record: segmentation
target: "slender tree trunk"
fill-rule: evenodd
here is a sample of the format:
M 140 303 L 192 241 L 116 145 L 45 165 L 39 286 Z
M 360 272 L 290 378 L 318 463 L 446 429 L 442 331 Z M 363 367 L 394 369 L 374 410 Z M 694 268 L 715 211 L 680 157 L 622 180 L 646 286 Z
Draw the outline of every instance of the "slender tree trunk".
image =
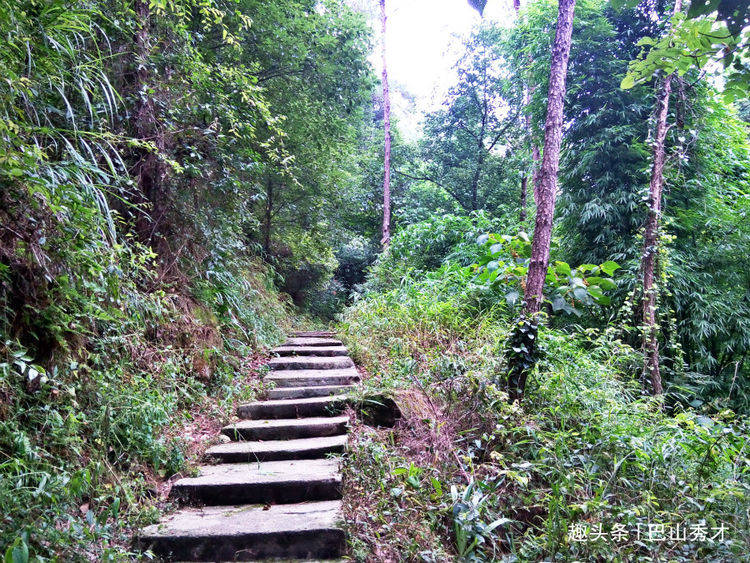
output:
M 657 113 L 653 149 L 653 158 L 648 196 L 649 212 L 644 231 L 644 241 L 641 265 L 643 288 L 642 316 L 644 329 L 644 365 L 642 377 L 644 382 L 650 380 L 653 395 L 661 395 L 663 391 L 659 362 L 659 345 L 656 319 L 657 301 L 657 289 L 654 282 L 659 248 L 659 233 L 662 209 L 663 175 L 665 160 L 665 143 L 672 81 L 670 76 L 665 76 L 657 93 L 656 108 Z M 676 0 L 673 14 L 681 12 L 682 0 Z
M 539 147 L 532 141 L 532 162 L 533 172 L 532 176 L 533 192 L 535 205 L 538 205 L 539 195 L 539 178 L 541 157 Z M 528 117 L 530 123 L 530 116 L 529 118 Z
M 382 75 L 383 99 L 384 111 L 384 157 L 383 214 L 382 235 L 381 244 L 385 247 L 389 246 L 391 235 L 391 208 L 390 175 L 391 141 L 390 118 L 390 102 L 386 58 L 386 25 L 387 19 L 386 15 L 385 0 L 380 0 L 382 32 L 382 62 L 383 66 Z
M 566 89 L 566 78 L 571 42 L 575 0 L 560 0 L 556 34 L 552 52 L 545 133 L 544 152 L 538 180 L 538 207 L 531 253 L 531 257 L 525 291 L 525 314 L 530 318 L 540 311 L 543 296 L 543 288 L 548 266 L 551 237 L 557 191 L 557 178 L 562 135 L 564 100 Z
M 478 185 L 484 160 L 484 152 L 480 152 L 479 156 L 478 156 L 476 168 L 473 176 L 471 190 L 471 211 L 478 211 Z M 479 151 L 483 151 L 483 147 L 481 147 Z
M 512 347 L 522 350 L 523 357 L 512 356 L 508 382 L 509 399 L 513 401 L 522 399 L 528 374 L 535 360 L 537 317 L 542 305 L 544 284 L 548 265 L 557 188 L 557 178 L 562 135 L 564 100 L 566 91 L 566 76 L 571 45 L 575 0 L 559 0 L 556 34 L 552 50 L 543 158 L 538 179 L 537 212 L 529 266 L 524 295 L 524 307 L 521 318 L 511 338 Z
M 478 186 L 485 157 L 485 152 L 484 139 L 487 117 L 487 103 L 485 99 L 485 110 L 483 118 L 482 125 L 479 135 L 479 139 L 477 143 L 477 158 L 476 167 L 473 175 L 471 187 L 471 211 L 478 211 Z

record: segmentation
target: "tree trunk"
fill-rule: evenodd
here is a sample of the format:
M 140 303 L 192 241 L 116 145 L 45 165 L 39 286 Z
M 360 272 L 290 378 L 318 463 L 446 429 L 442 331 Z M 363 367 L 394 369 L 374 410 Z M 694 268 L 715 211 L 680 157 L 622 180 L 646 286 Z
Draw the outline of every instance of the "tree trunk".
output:
M 671 87 L 671 76 L 665 76 L 657 95 L 656 106 L 657 113 L 653 149 L 653 158 L 649 188 L 649 212 L 644 231 L 644 241 L 641 265 L 643 280 L 643 292 L 642 315 L 644 330 L 644 364 L 642 376 L 644 384 L 649 378 L 653 394 L 658 395 L 663 394 L 663 389 L 659 364 L 659 345 L 656 319 L 657 299 L 657 289 L 654 284 L 656 267 L 659 249 L 659 232 L 662 208 L 663 174 L 665 159 L 665 144 Z M 673 15 L 681 11 L 682 0 L 676 0 Z
M 530 318 L 540 311 L 543 296 L 543 288 L 548 266 L 551 237 L 557 191 L 557 178 L 562 135 L 564 100 L 566 89 L 566 75 L 571 44 L 572 28 L 575 0 L 560 0 L 556 34 L 552 52 L 545 133 L 544 152 L 538 180 L 539 188 L 536 219 L 528 275 L 526 280 L 524 313 Z
M 557 178 L 562 137 L 563 115 L 567 69 L 571 45 L 575 0 L 559 0 L 556 31 L 551 60 L 543 157 L 538 180 L 537 213 L 531 251 L 531 256 L 524 294 L 524 307 L 521 318 L 511 338 L 512 348 L 522 349 L 522 357 L 512 355 L 508 383 L 509 398 L 511 402 L 522 399 L 528 374 L 535 361 L 537 318 L 543 300 L 543 289 L 548 265 L 557 187 Z
M 381 242 L 384 248 L 389 245 L 391 236 L 391 218 L 390 175 L 391 142 L 390 119 L 390 102 L 386 58 L 386 17 L 385 0 L 380 0 L 382 32 L 382 62 L 383 66 L 382 75 L 383 99 L 384 111 L 384 159 L 383 212 L 382 237 Z
M 483 140 L 484 138 L 486 116 L 484 117 L 477 145 L 478 154 L 477 157 L 476 167 L 473 175 L 471 187 L 471 211 L 478 211 L 478 186 L 481 175 L 481 173 L 485 158 L 485 151 L 486 151 Z

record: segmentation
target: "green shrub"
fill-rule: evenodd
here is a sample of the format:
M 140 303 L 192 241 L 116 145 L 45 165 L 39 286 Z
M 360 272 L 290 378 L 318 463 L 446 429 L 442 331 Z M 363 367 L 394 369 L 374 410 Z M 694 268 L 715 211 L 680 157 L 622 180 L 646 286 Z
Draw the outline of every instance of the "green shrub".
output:
M 341 327 L 348 346 L 372 376 L 365 384 L 380 390 L 416 389 L 427 393 L 440 410 L 431 424 L 438 426 L 464 420 L 452 436 L 453 457 L 446 454 L 420 469 L 441 482 L 444 493 L 431 501 L 419 496 L 421 520 L 415 527 L 427 526 L 469 557 L 493 561 L 503 554 L 525 561 L 562 559 L 644 561 L 667 557 L 677 560 L 738 560 L 750 547 L 746 507 L 750 499 L 750 465 L 747 460 L 748 422 L 728 409 L 710 417 L 690 409 L 665 412 L 658 400 L 641 396 L 639 379 L 641 355 L 618 339 L 614 328 L 601 331 L 572 326 L 567 331 L 542 327 L 539 334 L 541 356 L 522 406 L 510 406 L 500 386 L 506 369 L 505 344 L 511 324 L 509 315 L 495 299 L 481 300 L 482 292 L 454 268 L 447 266 L 417 279 L 405 278 L 399 288 L 367 294 L 347 311 Z M 649 525 L 704 526 L 715 535 L 724 524 L 725 541 L 650 542 L 636 537 L 637 529 L 646 534 Z M 631 534 L 627 540 L 571 541 L 571 533 L 582 528 L 594 537 L 600 523 L 605 534 L 623 525 Z M 387 439 L 393 459 L 407 464 L 415 450 L 400 447 L 415 419 Z M 466 496 L 462 471 L 471 476 L 482 502 L 472 504 L 474 492 Z M 390 500 L 380 511 L 408 511 L 403 500 Z M 455 500 L 446 496 L 451 484 L 458 488 Z M 498 520 L 503 523 L 486 533 L 487 527 Z M 441 513 L 445 518 L 427 517 L 431 511 Z

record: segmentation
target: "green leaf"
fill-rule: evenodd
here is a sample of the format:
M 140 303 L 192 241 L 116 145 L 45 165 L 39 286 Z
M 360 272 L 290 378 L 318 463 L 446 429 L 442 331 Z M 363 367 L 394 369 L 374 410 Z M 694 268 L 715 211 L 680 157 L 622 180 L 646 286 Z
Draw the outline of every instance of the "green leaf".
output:
M 555 269 L 558 274 L 566 276 L 571 276 L 571 267 L 565 262 L 559 261 L 555 261 Z
M 621 89 L 626 90 L 634 87 L 635 83 L 634 77 L 629 73 L 625 75 L 625 76 L 621 82 L 620 87 Z
M 603 271 L 610 276 L 612 276 L 615 271 L 616 270 L 620 268 L 620 267 L 616 262 L 612 261 L 607 261 L 601 265 L 601 267 L 602 271 Z
M 589 295 L 590 295 L 596 299 L 600 299 L 603 295 L 603 291 L 599 286 L 595 285 L 591 285 L 587 287 Z
M 586 288 L 582 287 L 575 287 L 573 290 L 573 294 L 576 299 L 580 301 L 585 301 L 588 296 L 588 293 Z
M 5 563 L 28 563 L 29 555 L 28 545 L 24 539 L 19 537 L 14 542 L 6 551 L 4 558 Z

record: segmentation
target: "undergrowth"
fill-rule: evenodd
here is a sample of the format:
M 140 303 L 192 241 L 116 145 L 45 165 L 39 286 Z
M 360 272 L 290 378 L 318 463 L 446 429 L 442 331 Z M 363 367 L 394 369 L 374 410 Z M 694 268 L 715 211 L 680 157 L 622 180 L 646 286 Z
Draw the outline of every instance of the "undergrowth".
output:
M 221 270 L 170 281 L 158 277 L 152 252 L 125 237 L 121 243 L 101 238 L 96 214 L 89 223 L 77 222 L 76 244 L 61 244 L 61 231 L 75 230 L 70 220 L 57 221 L 43 210 L 38 215 L 48 224 L 30 226 L 26 240 L 6 239 L 0 247 L 0 497 L 0 553 L 13 562 L 53 560 L 75 561 L 132 559 L 128 540 L 132 529 L 155 519 L 160 481 L 181 470 L 191 461 L 191 439 L 182 432 L 198 417 L 224 417 L 230 400 L 253 397 L 254 387 L 248 384 L 250 362 L 262 349 L 277 342 L 287 327 L 288 306 L 279 299 L 267 267 L 247 256 L 224 257 Z
M 739 560 L 750 548 L 747 508 L 750 491 L 747 421 L 728 410 L 712 414 L 676 407 L 666 411 L 658 400 L 640 395 L 638 381 L 640 355 L 618 339 L 617 328 L 565 330 L 542 328 L 539 337 L 542 354 L 522 405 L 509 405 L 501 386 L 506 369 L 504 351 L 511 320 L 510 314 L 458 267 L 447 264 L 434 273 L 404 281 L 389 290 L 364 294 L 347 312 L 340 326 L 353 357 L 372 375 L 364 381 L 369 394 L 390 393 L 405 413 L 395 428 L 358 432 L 346 472 L 350 491 L 362 498 L 367 509 L 349 513 L 353 555 L 359 560 L 379 560 L 368 552 L 399 560 L 643 560 Z

